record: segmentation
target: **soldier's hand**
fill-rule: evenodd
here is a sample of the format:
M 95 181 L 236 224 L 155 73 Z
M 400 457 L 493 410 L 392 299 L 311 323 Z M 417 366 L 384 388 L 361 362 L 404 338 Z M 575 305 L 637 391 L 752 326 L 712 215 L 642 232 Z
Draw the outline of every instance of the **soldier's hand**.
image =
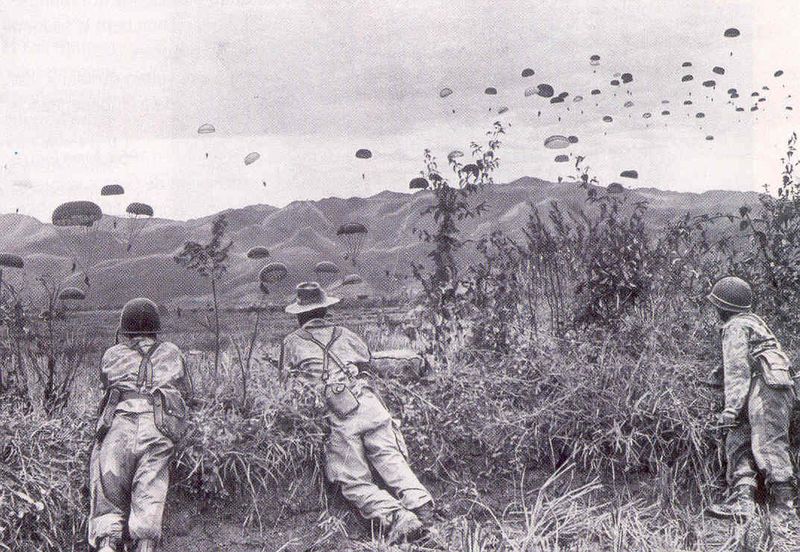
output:
M 736 417 L 728 412 L 723 412 L 718 414 L 716 418 L 716 425 L 718 429 L 726 430 L 734 427 L 738 425 Z

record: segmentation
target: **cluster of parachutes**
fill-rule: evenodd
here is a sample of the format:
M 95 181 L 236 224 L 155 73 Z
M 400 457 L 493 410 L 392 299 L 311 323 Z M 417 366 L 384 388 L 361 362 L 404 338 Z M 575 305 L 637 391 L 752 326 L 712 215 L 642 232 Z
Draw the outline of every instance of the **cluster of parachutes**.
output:
M 90 283 L 89 271 L 98 263 L 97 256 L 101 250 L 100 233 L 103 216 L 103 210 L 96 202 L 85 200 L 63 202 L 52 213 L 51 221 L 68 253 L 71 257 L 71 272 L 83 272 L 84 282 L 88 287 Z M 131 252 L 149 221 L 154 217 L 154 210 L 151 205 L 140 202 L 130 202 L 125 209 L 125 217 L 121 230 L 119 227 L 119 221 L 116 217 L 109 220 L 113 231 L 122 231 L 127 252 Z M 104 202 L 116 197 L 125 196 L 125 190 L 120 184 L 111 184 L 101 187 L 100 196 Z
M 289 275 L 289 268 L 283 262 L 273 261 L 266 264 L 260 269 L 258 277 L 260 292 L 265 295 L 270 294 L 270 289 L 286 280 Z M 323 285 L 330 284 L 340 273 L 340 267 L 331 261 L 320 261 L 313 267 L 314 278 Z M 270 256 L 268 248 L 262 246 L 254 246 L 247 251 L 246 255 L 248 259 L 257 261 L 266 259 Z M 339 285 L 345 286 L 357 284 L 363 281 L 359 275 L 351 274 L 344 277 Z

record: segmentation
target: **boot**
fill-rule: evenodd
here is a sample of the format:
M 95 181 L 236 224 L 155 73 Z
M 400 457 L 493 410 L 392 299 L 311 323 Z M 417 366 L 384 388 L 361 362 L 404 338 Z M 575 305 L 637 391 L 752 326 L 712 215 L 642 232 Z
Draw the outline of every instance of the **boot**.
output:
M 134 550 L 136 552 L 156 552 L 156 541 L 147 539 L 142 539 L 137 541 L 136 546 Z
M 423 524 L 417 516 L 412 512 L 403 508 L 393 513 L 390 527 L 388 532 L 387 539 L 390 544 L 400 544 L 417 540 L 422 535 Z
M 800 520 L 795 509 L 795 501 L 796 489 L 792 483 L 774 483 L 770 489 L 769 521 L 773 547 L 776 552 L 793 552 L 800 551 Z
M 748 520 L 753 514 L 755 510 L 755 487 L 748 485 L 739 485 L 734 487 L 728 498 L 724 501 L 710 506 L 706 509 L 706 513 L 711 517 L 722 519 L 730 519 L 742 522 Z
M 97 549 L 98 552 L 118 552 L 119 542 L 118 540 L 109 536 L 107 536 L 102 538 L 99 542 Z

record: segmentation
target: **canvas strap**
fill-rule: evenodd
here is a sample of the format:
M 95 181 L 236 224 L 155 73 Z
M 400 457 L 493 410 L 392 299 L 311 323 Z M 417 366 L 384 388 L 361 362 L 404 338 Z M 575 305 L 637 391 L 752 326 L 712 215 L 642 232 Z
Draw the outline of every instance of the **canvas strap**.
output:
M 351 376 L 347 371 L 344 364 L 331 350 L 333 345 L 341 335 L 341 330 L 334 326 L 330 340 L 325 344 L 316 338 L 308 331 L 303 329 L 299 332 L 299 336 L 303 339 L 314 343 L 322 349 L 323 353 L 323 377 L 323 381 L 327 382 L 330 376 L 329 365 L 329 361 L 333 361 L 337 368 L 350 380 Z

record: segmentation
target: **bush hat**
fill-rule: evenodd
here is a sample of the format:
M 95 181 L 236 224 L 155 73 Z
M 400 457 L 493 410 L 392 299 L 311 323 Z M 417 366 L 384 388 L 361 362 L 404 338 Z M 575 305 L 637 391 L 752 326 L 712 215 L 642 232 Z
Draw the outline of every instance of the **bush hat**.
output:
M 297 299 L 285 308 L 285 312 L 292 314 L 298 314 L 311 311 L 322 308 L 326 308 L 339 302 L 341 298 L 333 297 L 329 297 L 317 282 L 303 282 L 296 287 Z

